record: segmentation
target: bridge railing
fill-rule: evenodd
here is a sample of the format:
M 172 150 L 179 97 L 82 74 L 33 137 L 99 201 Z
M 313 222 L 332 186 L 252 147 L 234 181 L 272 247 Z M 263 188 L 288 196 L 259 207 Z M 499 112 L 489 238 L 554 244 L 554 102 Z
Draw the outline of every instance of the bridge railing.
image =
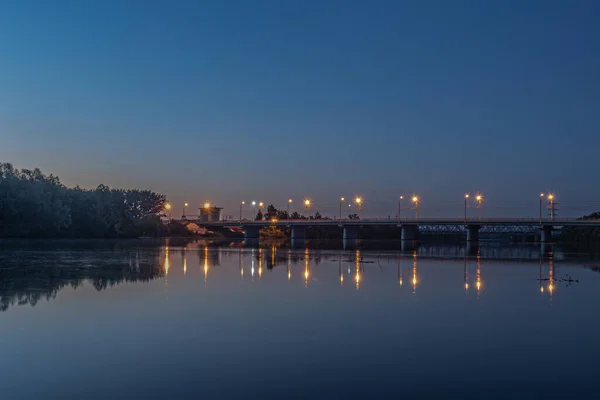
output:
M 584 225 L 589 224 L 600 223 L 600 219 L 586 219 L 586 220 L 575 218 L 541 218 L 481 218 L 435 218 L 431 217 L 427 218 L 406 218 L 376 218 L 354 219 L 298 219 L 276 220 L 231 220 L 225 221 L 203 222 L 207 224 L 247 224 L 266 225 L 271 224 L 275 225 L 296 224 L 337 224 L 335 223 L 348 224 L 377 223 L 377 222 L 394 224 L 392 223 L 447 224 L 460 224 L 464 223 L 475 224 L 509 224 L 514 223 L 521 224 L 525 223 L 550 225 L 548 224 L 560 225 L 564 223 L 579 224 Z

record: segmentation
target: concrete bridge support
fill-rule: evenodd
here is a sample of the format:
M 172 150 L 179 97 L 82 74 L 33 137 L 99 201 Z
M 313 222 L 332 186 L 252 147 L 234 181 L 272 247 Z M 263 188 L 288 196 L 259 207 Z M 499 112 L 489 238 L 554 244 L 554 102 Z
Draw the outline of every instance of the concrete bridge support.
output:
M 252 239 L 259 239 L 259 234 L 261 227 L 257 226 L 244 226 L 244 238 L 245 240 Z
M 359 242 L 358 238 L 359 234 L 359 226 L 345 226 L 343 229 L 343 249 L 348 250 L 357 249 Z
M 358 235 L 359 227 L 357 226 L 345 226 L 343 229 L 343 239 L 345 240 L 350 239 L 354 239 L 354 240 L 358 239 Z
M 418 242 L 415 240 L 402 240 L 401 243 L 401 250 L 403 253 L 416 251 L 418 247 Z
M 479 242 L 479 231 L 481 227 L 482 226 L 476 225 L 469 225 L 466 227 L 467 233 L 467 242 Z
M 307 227 L 299 225 L 300 226 L 290 226 L 291 236 L 291 248 L 302 248 L 306 246 L 306 235 Z
M 419 235 L 419 230 L 417 225 L 403 225 L 401 228 L 401 240 L 404 241 L 408 240 L 411 241 L 417 240 Z
M 291 240 L 304 240 L 306 239 L 306 235 L 307 227 L 302 225 L 297 225 L 299 226 L 291 226 L 290 231 L 291 229 Z
M 540 230 L 540 242 L 543 243 L 548 243 L 552 241 L 552 226 L 548 225 L 544 225 Z

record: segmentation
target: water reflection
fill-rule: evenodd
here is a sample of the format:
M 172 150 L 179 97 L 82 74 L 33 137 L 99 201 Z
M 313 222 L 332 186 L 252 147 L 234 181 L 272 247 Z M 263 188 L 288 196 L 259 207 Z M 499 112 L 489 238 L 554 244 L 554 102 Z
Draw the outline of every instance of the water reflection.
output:
M 235 245 L 214 247 L 205 242 L 173 247 L 170 243 L 163 247 L 143 248 L 139 247 L 114 249 L 110 251 L 90 249 L 77 251 L 55 250 L 34 250 L 4 251 L 0 260 L 0 296 L 1 310 L 6 310 L 13 305 L 36 305 L 41 298 L 52 300 L 60 290 L 67 286 L 76 287 L 89 283 L 98 290 L 103 290 L 111 286 L 125 282 L 148 281 L 162 276 L 166 289 L 173 274 L 173 279 L 197 279 L 198 275 L 194 271 L 200 270 L 206 288 L 211 284 L 211 276 L 224 259 L 236 257 L 241 282 L 253 282 L 256 275 L 260 281 L 285 264 L 285 280 L 292 282 L 301 280 L 306 289 L 313 280 L 327 282 L 330 267 L 335 268 L 339 286 L 343 288 L 346 280 L 351 281 L 356 290 L 369 286 L 371 278 L 389 268 L 397 270 L 394 278 L 397 290 L 404 290 L 405 266 L 411 265 L 408 275 L 410 291 L 415 295 L 430 285 L 436 285 L 435 277 L 430 276 L 427 269 L 419 271 L 419 260 L 434 258 L 439 263 L 462 263 L 462 271 L 457 270 L 456 286 L 460 287 L 460 280 L 466 295 L 473 286 L 479 300 L 485 289 L 483 273 L 487 264 L 515 263 L 509 258 L 501 258 L 510 255 L 516 256 L 516 260 L 525 267 L 529 264 L 539 263 L 538 270 L 531 278 L 533 282 L 538 281 L 533 287 L 543 295 L 556 296 L 558 285 L 571 286 L 579 284 L 579 277 L 565 274 L 557 279 L 556 272 L 556 263 L 572 263 L 565 254 L 551 249 L 544 254 L 539 247 L 521 248 L 484 247 L 480 246 L 470 247 L 419 246 L 408 254 L 402 251 L 386 251 L 371 252 L 360 249 L 349 251 L 333 251 L 305 248 L 300 251 L 271 245 L 267 248 L 246 248 Z M 600 271 L 599 265 L 590 260 L 584 264 L 591 269 Z M 188 257 L 190 251 L 198 253 L 198 265 L 193 265 L 194 258 Z M 301 272 L 294 275 L 293 270 L 295 266 L 302 266 Z M 181 257 L 172 258 L 172 251 L 180 251 Z M 251 280 L 244 280 L 246 272 L 250 274 Z M 423 280 L 419 273 L 424 274 L 428 280 Z M 474 262 L 475 271 L 469 271 Z M 368 265 L 376 263 L 380 268 Z
M 168 256 L 165 254 L 162 264 L 160 260 L 161 250 L 157 248 L 153 250 L 119 251 L 30 251 L 3 251 L 0 261 L 0 310 L 5 311 L 13 305 L 26 305 L 35 306 L 41 299 L 52 300 L 65 287 L 77 288 L 85 284 L 91 284 L 98 292 L 121 283 L 146 282 L 162 277 L 166 277 L 169 268 Z

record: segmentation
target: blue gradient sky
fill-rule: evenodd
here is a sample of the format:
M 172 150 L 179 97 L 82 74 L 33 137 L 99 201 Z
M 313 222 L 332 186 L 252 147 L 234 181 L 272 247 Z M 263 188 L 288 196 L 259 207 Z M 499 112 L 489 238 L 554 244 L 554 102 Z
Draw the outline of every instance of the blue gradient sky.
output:
M 22 167 L 36 167 L 59 175 L 67 185 L 142 187 L 166 193 L 173 202 L 199 204 L 207 200 L 226 207 L 230 214 L 237 215 L 239 200 L 259 200 L 284 206 L 287 198 L 313 197 L 316 209 L 336 215 L 338 197 L 365 196 L 365 214 L 393 215 L 398 194 L 419 193 L 422 198 L 421 215 L 460 213 L 464 191 L 482 190 L 489 213 L 519 215 L 537 211 L 538 192 L 553 189 L 562 203 L 564 214 L 600 210 L 600 191 L 597 155 L 600 142 L 600 50 L 599 1 L 178 1 L 5 1 L 0 16 L 0 159 Z

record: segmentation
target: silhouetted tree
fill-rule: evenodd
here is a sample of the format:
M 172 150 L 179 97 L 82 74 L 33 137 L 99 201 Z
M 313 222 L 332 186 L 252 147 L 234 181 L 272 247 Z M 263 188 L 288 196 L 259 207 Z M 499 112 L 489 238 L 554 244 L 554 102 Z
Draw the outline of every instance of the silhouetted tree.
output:
M 291 214 L 290 219 L 294 220 L 305 219 L 297 212 L 295 211 Z
M 286 220 L 290 219 L 290 217 L 286 210 L 278 210 L 277 215 L 277 219 L 282 220 Z
M 259 209 L 256 215 L 255 220 L 263 220 L 263 216 L 264 218 L 262 211 Z
M 277 216 L 278 211 L 272 204 L 267 207 L 267 210 L 264 216 L 265 219 L 267 220 L 271 220 L 278 217 Z
M 314 215 L 313 219 L 323 219 L 323 218 L 319 211 L 316 211 Z
M 348 219 L 353 220 L 357 220 L 359 219 L 359 215 L 355 213 L 354 214 L 350 214 L 348 217 Z

